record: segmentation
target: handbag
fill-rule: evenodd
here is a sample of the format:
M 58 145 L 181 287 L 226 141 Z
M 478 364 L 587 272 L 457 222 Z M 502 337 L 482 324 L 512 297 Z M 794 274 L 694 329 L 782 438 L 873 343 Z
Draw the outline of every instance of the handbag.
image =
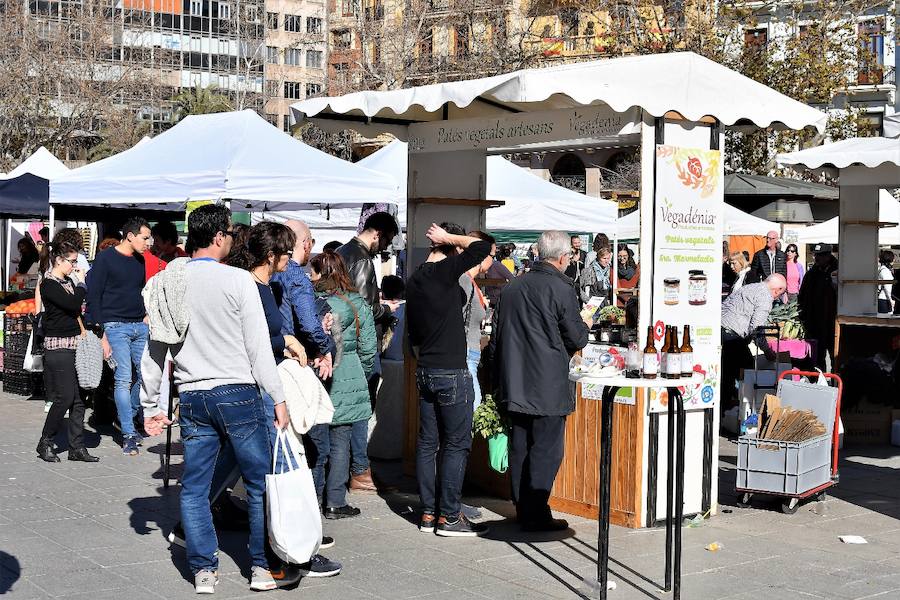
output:
M 487 438 L 489 461 L 491 468 L 500 473 L 505 473 L 508 468 L 508 457 L 509 443 L 508 434 L 504 431 L 494 434 Z
M 35 373 L 43 371 L 43 354 L 33 352 L 41 345 L 36 339 L 40 336 L 37 330 L 33 329 L 30 334 L 27 344 L 23 365 L 23 370 Z
M 100 383 L 103 371 L 103 350 L 101 340 L 92 332 L 86 330 L 80 317 L 78 317 L 78 322 L 81 329 L 81 336 L 76 348 L 75 361 L 76 371 L 80 387 L 87 390 L 96 389 Z
M 317 553 L 322 537 L 321 513 L 311 472 L 303 454 L 298 449 L 303 446 L 293 433 L 288 429 L 278 431 L 273 456 L 272 474 L 266 475 L 266 505 L 270 545 L 275 554 L 284 561 L 296 564 L 306 563 Z

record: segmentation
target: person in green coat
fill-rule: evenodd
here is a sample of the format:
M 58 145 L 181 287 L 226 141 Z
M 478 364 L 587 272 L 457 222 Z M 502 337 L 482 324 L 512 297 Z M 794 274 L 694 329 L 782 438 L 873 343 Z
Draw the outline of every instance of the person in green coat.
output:
M 326 251 L 310 260 L 311 275 L 317 294 L 327 302 L 342 335 L 342 355 L 335 367 L 329 392 L 335 410 L 329 432 L 330 442 L 325 494 L 325 516 L 328 520 L 359 516 L 360 510 L 347 504 L 346 496 L 350 470 L 350 443 L 353 423 L 368 422 L 372 414 L 368 380 L 373 371 L 377 347 L 377 338 L 372 311 L 367 302 L 354 289 L 343 259 L 333 251 Z

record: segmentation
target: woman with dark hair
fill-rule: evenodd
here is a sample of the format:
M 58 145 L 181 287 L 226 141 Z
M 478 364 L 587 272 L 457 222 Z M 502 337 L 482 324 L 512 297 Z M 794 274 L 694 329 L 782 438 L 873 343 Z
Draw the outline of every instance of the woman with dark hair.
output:
M 805 274 L 803 265 L 798 260 L 798 248 L 796 244 L 791 243 L 786 247 L 787 273 L 787 294 L 789 302 L 795 301 L 799 295 L 799 291 L 803 278 Z
M 638 287 L 640 275 L 640 269 L 634 258 L 634 252 L 625 244 L 619 244 L 617 250 L 617 278 L 618 282 L 617 289 L 617 306 L 624 309 L 627 300 L 634 296 L 634 292 Z
M 346 498 L 350 469 L 350 445 L 352 426 L 356 423 L 369 420 L 372 414 L 368 380 L 374 369 L 374 362 L 377 349 L 377 338 L 372 311 L 366 301 L 354 289 L 342 257 L 333 251 L 325 251 L 310 260 L 311 276 L 317 293 L 327 301 L 336 324 L 342 333 L 342 359 L 335 368 L 329 393 L 335 410 L 329 432 L 330 439 L 329 464 L 324 495 L 326 519 L 338 519 L 360 515 L 360 510 L 347 504 Z
M 59 458 L 54 450 L 53 438 L 61 427 L 66 412 L 69 411 L 68 434 L 68 459 L 73 461 L 96 462 L 100 459 L 90 455 L 84 445 L 83 436 L 83 425 L 85 408 L 81 397 L 75 365 L 75 351 L 82 331 L 81 310 L 86 295 L 83 276 L 73 271 L 77 261 L 77 248 L 68 243 L 55 241 L 48 245 L 52 267 L 39 286 L 44 307 L 44 377 L 47 397 L 52 403 L 46 419 L 36 451 L 41 459 L 47 462 L 59 462 Z
M 18 241 L 17 246 L 20 256 L 18 260 L 17 273 L 24 275 L 34 272 L 33 267 L 36 267 L 39 260 L 39 252 L 34 242 L 27 235 Z
M 893 264 L 895 257 L 894 253 L 889 250 L 882 250 L 879 255 L 878 279 L 882 282 L 879 286 L 878 290 L 877 307 L 877 313 L 892 313 L 891 290 L 889 286 L 894 283 Z

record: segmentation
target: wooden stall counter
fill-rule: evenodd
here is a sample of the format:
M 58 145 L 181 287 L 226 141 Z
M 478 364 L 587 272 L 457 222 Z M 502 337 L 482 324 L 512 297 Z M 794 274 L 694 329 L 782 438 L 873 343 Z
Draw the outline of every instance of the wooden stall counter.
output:
M 550 504 L 554 510 L 597 520 L 599 513 L 599 483 L 602 411 L 602 403 L 596 400 L 583 398 L 582 384 L 576 385 L 576 409 L 568 418 L 566 424 L 564 458 L 551 493 Z M 640 519 L 642 498 L 641 490 L 645 408 L 645 390 L 632 388 L 629 404 L 617 399 L 613 417 L 612 482 L 610 501 L 610 522 L 616 525 L 633 528 L 641 527 Z M 620 400 L 629 391 L 624 389 L 619 394 Z

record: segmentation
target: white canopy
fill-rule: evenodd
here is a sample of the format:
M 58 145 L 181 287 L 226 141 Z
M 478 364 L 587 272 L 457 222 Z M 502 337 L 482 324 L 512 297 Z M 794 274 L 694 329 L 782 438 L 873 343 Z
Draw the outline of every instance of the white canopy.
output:
M 296 120 L 340 114 L 346 119 L 356 116 L 360 122 L 389 126 L 445 119 L 442 108 L 450 103 L 457 108 L 448 113 L 450 119 L 488 116 L 521 110 L 536 111 L 605 104 L 620 113 L 637 106 L 656 118 L 674 110 L 693 122 L 710 115 L 728 126 L 786 127 L 797 130 L 812 127 L 824 132 L 826 115 L 702 56 L 689 52 L 681 52 L 616 58 L 517 71 L 491 77 L 386 91 L 364 91 L 341 96 L 308 99 L 291 105 Z
M 12 179 L 24 174 L 29 173 L 48 180 L 69 172 L 68 168 L 50 152 L 46 148 L 42 146 L 15 168 L 5 175 L 0 174 L 0 179 Z
M 724 235 L 764 235 L 770 230 L 780 231 L 780 225 L 762 218 L 744 212 L 737 208 L 726 203 L 724 210 Z M 619 239 L 634 239 L 640 237 L 640 230 L 639 211 L 634 211 L 625 217 L 618 220 L 616 226 L 616 234 Z
M 835 244 L 839 243 L 839 217 L 835 217 L 829 220 L 813 226 L 798 230 L 798 243 L 822 243 Z M 900 203 L 887 190 L 880 190 L 879 199 L 879 222 L 900 223 Z M 880 228 L 879 235 L 879 245 L 900 245 L 900 227 Z
M 900 167 L 900 139 L 883 137 L 870 137 L 866 138 L 854 138 L 790 153 L 779 154 L 776 159 L 779 165 L 812 169 L 817 169 L 830 167 L 841 168 L 858 165 L 873 168 L 886 164 Z
M 494 201 L 504 201 L 506 205 L 487 209 L 487 229 L 494 231 L 540 231 L 555 229 L 575 232 L 600 231 L 611 227 L 616 218 L 617 204 L 611 201 L 589 197 L 569 190 L 545 180 L 499 156 L 489 156 L 487 160 L 486 199 Z M 396 198 L 398 206 L 398 219 L 402 225 L 406 225 L 406 194 L 408 167 L 408 148 L 405 142 L 395 141 L 356 164 L 391 176 L 398 184 L 400 192 Z M 312 227 L 325 228 L 343 228 L 357 225 L 360 211 L 349 209 L 334 209 L 330 211 L 304 211 L 294 214 Z M 277 218 L 288 218 L 288 214 L 278 214 Z
M 397 193 L 397 185 L 391 178 L 318 151 L 272 126 L 253 111 L 246 111 L 190 116 L 149 142 L 139 144 L 125 152 L 83 167 L 50 182 L 50 203 L 77 205 L 143 205 L 148 208 L 176 209 L 189 200 L 234 200 L 233 209 L 280 210 L 317 205 L 358 206 L 368 202 L 391 202 Z

